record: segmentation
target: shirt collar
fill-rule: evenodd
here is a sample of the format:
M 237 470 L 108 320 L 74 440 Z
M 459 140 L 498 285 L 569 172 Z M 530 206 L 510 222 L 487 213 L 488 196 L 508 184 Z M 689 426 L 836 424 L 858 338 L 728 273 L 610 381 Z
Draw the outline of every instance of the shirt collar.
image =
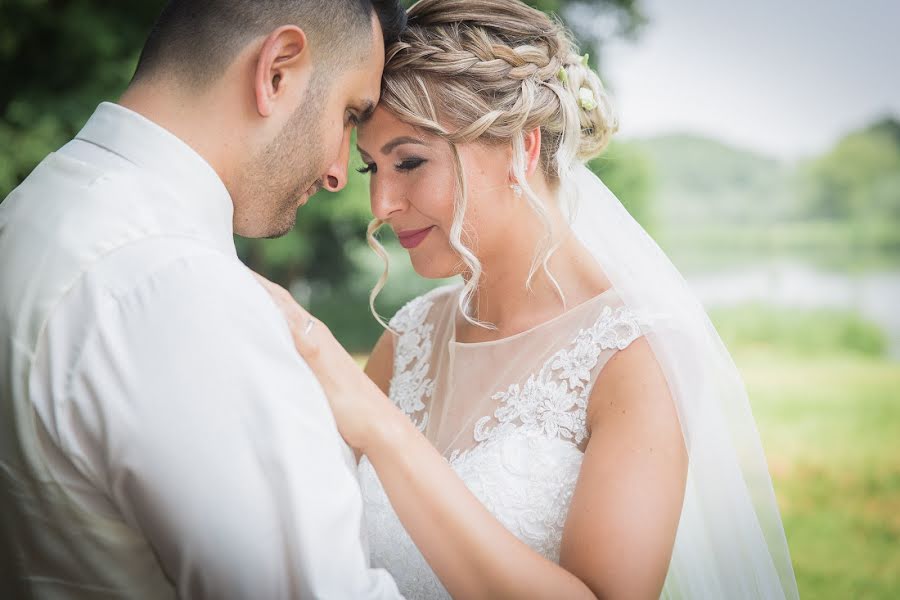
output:
M 234 254 L 233 225 L 233 202 L 223 182 L 209 163 L 186 143 L 172 133 L 143 116 L 118 104 L 102 102 L 75 138 L 108 150 L 145 171 L 173 194 L 180 203 L 179 209 L 195 217 L 199 226 L 205 230 L 225 249 Z

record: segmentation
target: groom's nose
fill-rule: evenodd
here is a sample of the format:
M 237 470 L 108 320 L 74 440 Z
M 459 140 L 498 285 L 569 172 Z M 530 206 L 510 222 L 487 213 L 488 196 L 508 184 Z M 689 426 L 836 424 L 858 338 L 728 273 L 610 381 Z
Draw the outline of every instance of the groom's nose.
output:
M 348 175 L 347 176 L 350 146 L 350 131 L 348 127 L 343 136 L 339 153 L 336 159 L 330 166 L 322 178 L 324 188 L 331 192 L 338 192 L 346 186 Z

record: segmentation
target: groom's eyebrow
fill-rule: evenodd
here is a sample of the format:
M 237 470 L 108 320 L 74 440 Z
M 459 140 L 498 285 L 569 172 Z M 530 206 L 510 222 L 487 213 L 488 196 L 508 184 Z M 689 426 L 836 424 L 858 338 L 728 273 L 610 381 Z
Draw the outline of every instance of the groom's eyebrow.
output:
M 421 140 L 407 136 L 400 136 L 386 143 L 380 150 L 382 154 L 388 154 L 396 147 L 403 144 L 412 144 L 427 145 Z

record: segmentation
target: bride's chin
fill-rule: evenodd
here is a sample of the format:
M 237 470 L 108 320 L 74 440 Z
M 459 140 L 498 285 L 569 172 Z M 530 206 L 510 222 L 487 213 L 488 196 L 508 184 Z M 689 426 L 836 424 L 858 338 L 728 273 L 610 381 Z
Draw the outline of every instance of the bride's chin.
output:
M 419 276 L 428 279 L 440 279 L 452 277 L 459 274 L 459 270 L 447 265 L 441 264 L 444 261 L 435 260 L 435 257 L 416 255 L 410 252 L 410 258 L 413 269 Z

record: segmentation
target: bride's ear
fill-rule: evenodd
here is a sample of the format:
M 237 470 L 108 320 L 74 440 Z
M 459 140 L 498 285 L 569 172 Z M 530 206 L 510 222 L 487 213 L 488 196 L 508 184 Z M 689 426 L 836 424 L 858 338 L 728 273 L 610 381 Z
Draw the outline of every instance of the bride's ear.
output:
M 525 170 L 526 177 L 530 178 L 534 174 L 538 167 L 540 159 L 541 149 L 541 131 L 539 127 L 524 133 L 524 146 L 526 159 Z
M 312 71 L 311 54 L 309 50 L 307 38 L 303 30 L 295 26 L 284 26 L 275 30 L 266 37 L 259 51 L 254 78 L 254 90 L 257 110 L 261 116 L 266 117 L 271 115 L 277 103 L 287 98 L 292 112 L 309 82 Z

